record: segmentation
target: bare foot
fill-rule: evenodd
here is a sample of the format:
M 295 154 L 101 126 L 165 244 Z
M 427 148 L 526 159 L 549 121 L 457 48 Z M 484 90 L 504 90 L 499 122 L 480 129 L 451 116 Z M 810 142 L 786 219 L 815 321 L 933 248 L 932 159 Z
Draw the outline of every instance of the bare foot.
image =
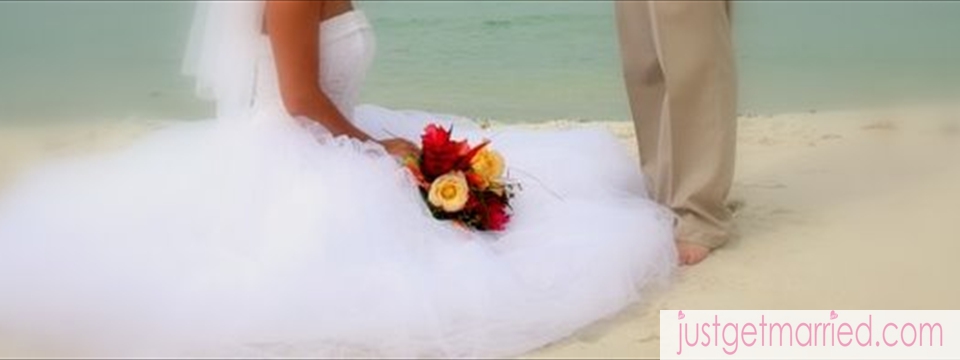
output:
M 711 250 L 709 248 L 699 245 L 682 242 L 678 242 L 677 246 L 679 258 L 679 263 L 682 265 L 690 266 L 701 262 L 708 256 Z

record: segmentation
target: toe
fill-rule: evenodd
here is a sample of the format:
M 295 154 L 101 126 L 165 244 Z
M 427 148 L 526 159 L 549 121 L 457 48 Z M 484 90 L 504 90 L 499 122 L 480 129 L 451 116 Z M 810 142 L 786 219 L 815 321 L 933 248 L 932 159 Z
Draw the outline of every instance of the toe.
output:
M 682 243 L 678 243 L 678 258 L 681 265 L 694 265 L 701 262 L 709 255 L 710 249 L 701 246 Z

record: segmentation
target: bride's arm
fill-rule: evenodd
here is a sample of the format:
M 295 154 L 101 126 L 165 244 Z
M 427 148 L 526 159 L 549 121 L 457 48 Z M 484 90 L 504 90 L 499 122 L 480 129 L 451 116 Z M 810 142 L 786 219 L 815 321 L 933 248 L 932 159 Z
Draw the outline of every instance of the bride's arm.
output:
M 364 141 L 375 140 L 355 126 L 341 113 L 330 99 L 321 89 L 319 82 L 319 26 L 318 15 L 324 3 L 317 1 L 266 1 L 265 15 L 266 19 L 266 26 L 275 58 L 282 100 L 288 112 L 294 117 L 304 117 L 320 123 L 335 136 L 344 135 Z

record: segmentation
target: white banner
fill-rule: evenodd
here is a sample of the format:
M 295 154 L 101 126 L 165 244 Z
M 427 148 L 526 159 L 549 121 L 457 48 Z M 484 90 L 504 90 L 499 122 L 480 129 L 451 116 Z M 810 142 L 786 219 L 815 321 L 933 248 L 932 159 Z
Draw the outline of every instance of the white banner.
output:
M 960 359 L 960 310 L 881 310 L 877 311 L 851 310 L 661 310 L 660 315 L 660 358 L 665 359 L 910 359 Z

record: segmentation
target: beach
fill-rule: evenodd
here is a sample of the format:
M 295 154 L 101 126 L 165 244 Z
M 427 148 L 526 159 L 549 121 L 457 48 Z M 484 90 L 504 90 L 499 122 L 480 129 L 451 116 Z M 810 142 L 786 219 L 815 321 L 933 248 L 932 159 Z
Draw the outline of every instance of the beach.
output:
M 528 356 L 532 358 L 657 358 L 659 349 L 658 310 L 706 309 L 715 310 L 749 309 L 896 310 L 954 309 L 960 302 L 960 292 L 947 279 L 960 270 L 954 255 L 960 251 L 960 189 L 960 113 L 954 111 L 909 109 L 884 111 L 784 115 L 741 119 L 737 172 L 731 205 L 735 208 L 740 237 L 697 266 L 681 270 L 674 285 L 642 306 L 565 343 Z
M 960 272 L 960 263 L 953 258 L 960 252 L 960 190 L 960 107 L 917 107 L 884 110 L 806 113 L 740 117 L 736 182 L 729 204 L 735 211 L 739 237 L 697 266 L 678 270 L 673 284 L 652 294 L 646 301 L 550 347 L 522 356 L 528 358 L 659 358 L 659 310 L 706 309 L 868 309 L 951 309 L 960 303 L 960 292 L 948 277 Z M 8 183 L 21 171 L 48 158 L 85 151 L 105 151 L 119 147 L 169 122 L 129 121 L 95 124 L 0 127 L 0 184 Z M 603 125 L 618 135 L 626 149 L 636 154 L 632 124 L 628 122 L 557 121 L 533 124 L 493 126 L 518 126 L 544 129 Z M 24 356 L 0 340 L 0 357 Z
M 679 269 L 669 287 L 648 292 L 643 302 L 523 358 L 659 358 L 659 310 L 710 309 L 898 310 L 957 309 L 960 293 L 951 277 L 960 272 L 960 210 L 960 51 L 955 38 L 960 29 L 960 2 L 891 1 L 887 2 L 746 1 L 735 4 L 732 28 L 737 61 L 739 129 L 735 182 L 728 205 L 734 211 L 739 236 L 697 266 Z M 360 100 L 393 108 L 410 108 L 467 116 L 500 128 L 552 129 L 600 126 L 611 130 L 629 153 L 639 157 L 623 80 L 613 2 L 603 1 L 356 1 L 376 31 L 377 57 L 366 77 Z M 182 73 L 182 61 L 194 9 L 191 2 L 26 2 L 0 2 L 0 189 L 0 196 L 35 166 L 54 159 L 115 150 L 178 121 L 150 119 L 201 119 L 214 117 L 214 104 L 197 98 L 195 81 Z M 0 358 L 29 356 L 33 353 L 0 336 Z

